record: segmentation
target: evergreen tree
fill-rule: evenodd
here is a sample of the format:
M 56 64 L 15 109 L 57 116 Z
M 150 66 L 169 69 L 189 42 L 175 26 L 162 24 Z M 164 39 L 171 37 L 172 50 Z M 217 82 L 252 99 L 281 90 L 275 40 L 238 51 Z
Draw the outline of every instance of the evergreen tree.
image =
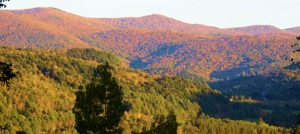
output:
M 294 134 L 300 134 L 300 114 L 298 114 L 296 119 L 296 123 L 297 125 L 294 129 Z
M 118 126 L 122 116 L 123 116 L 126 106 L 122 103 L 123 97 L 122 88 L 118 85 L 116 81 L 112 76 L 112 67 L 107 64 L 98 66 L 95 72 L 94 77 L 91 83 L 86 86 L 86 91 L 80 91 L 76 93 L 77 98 L 73 111 L 76 117 L 76 128 L 79 133 L 99 133 L 103 134 L 110 133 L 121 133 L 121 129 Z
M 170 134 L 177 134 L 177 129 L 179 124 L 177 123 L 176 118 L 176 114 L 175 116 L 174 112 L 172 112 L 167 116 L 167 120 L 165 124 L 165 126 L 164 124 L 162 131 L 163 129 L 165 133 Z
M 13 72 L 12 65 L 13 64 L 2 62 L 0 62 L 0 83 L 1 81 L 3 85 L 9 86 L 9 81 L 17 76 L 17 73 Z
M 161 116 L 157 117 L 155 122 L 153 124 L 152 122 L 151 129 L 148 131 L 147 132 L 144 128 L 144 132 L 141 133 L 144 134 L 177 134 L 178 125 L 179 125 L 176 120 L 176 114 L 175 116 L 174 112 L 170 112 L 170 113 L 166 118 L 163 116 Z

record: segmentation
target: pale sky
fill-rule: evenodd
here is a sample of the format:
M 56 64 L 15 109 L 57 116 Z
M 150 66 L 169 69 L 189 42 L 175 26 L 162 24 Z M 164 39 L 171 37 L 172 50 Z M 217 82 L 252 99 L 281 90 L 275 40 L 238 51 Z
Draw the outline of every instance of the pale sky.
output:
M 273 25 L 280 28 L 287 28 L 300 26 L 300 0 L 11 0 L 10 2 L 6 2 L 8 9 L 21 9 L 37 7 L 55 7 L 81 16 L 101 18 L 106 17 L 110 18 L 121 17 L 136 17 L 154 14 L 159 14 L 163 15 L 186 22 L 191 23 L 201 24 L 223 28 L 256 25 Z

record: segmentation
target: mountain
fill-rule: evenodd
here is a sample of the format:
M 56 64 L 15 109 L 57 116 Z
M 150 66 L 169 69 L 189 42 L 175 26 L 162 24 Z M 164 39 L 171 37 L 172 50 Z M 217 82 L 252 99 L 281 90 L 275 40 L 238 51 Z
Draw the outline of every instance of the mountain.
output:
M 265 34 L 272 33 L 283 32 L 287 32 L 276 27 L 269 25 L 255 25 L 253 26 L 242 27 L 236 28 L 231 28 L 229 29 L 234 31 L 248 33 L 254 35 Z
M 29 47 L 68 48 L 78 47 L 82 48 L 91 47 L 89 44 L 81 40 L 78 35 L 82 34 L 86 34 L 95 31 L 100 31 L 110 26 L 101 23 L 93 20 L 71 14 L 57 9 L 51 8 L 36 8 L 32 9 L 10 11 L 1 11 L 1 17 L 0 19 L 3 24 L 0 26 L 1 40 L 1 44 L 4 45 L 22 47 Z
M 96 20 L 87 18 L 69 13 L 55 8 L 32 8 L 34 9 L 17 10 L 13 10 L 10 12 L 19 16 L 30 16 L 33 20 L 48 24 L 56 27 L 55 31 L 61 31 L 61 30 L 69 32 L 73 34 L 78 34 L 94 32 L 98 31 L 102 31 L 106 29 L 113 29 L 114 26 L 102 23 Z
M 190 24 L 159 15 L 152 15 L 143 17 L 111 19 L 103 18 L 87 18 L 68 13 L 54 8 L 33 8 L 35 9 L 17 10 L 12 11 L 6 10 L 0 11 L 1 16 L 0 35 L 0 61 L 13 63 L 13 70 L 22 76 L 11 81 L 11 87 L 0 85 L 0 108 L 3 112 L 0 116 L 0 133 L 17 133 L 17 131 L 26 131 L 26 133 L 75 133 L 75 119 L 72 109 L 75 102 L 75 92 L 79 90 L 85 90 L 87 85 L 93 78 L 95 66 L 108 62 L 112 65 L 112 75 L 122 89 L 127 110 L 119 126 L 127 132 L 140 132 L 145 128 L 149 128 L 155 116 L 166 115 L 173 110 L 181 127 L 177 130 L 183 133 L 276 133 L 290 133 L 292 130 L 270 125 L 293 127 L 300 110 L 299 97 L 299 64 L 289 66 L 290 62 L 284 59 L 294 56 L 290 45 L 295 39 L 294 33 L 269 26 L 257 26 L 234 29 L 223 29 L 201 25 Z M 234 121 L 229 119 L 242 120 L 247 121 Z M 211 88 L 206 81 L 210 81 Z M 266 124 L 264 120 L 272 125 Z
M 182 32 L 198 34 L 216 34 L 221 33 L 225 34 L 227 32 L 219 28 L 213 27 L 197 24 L 190 24 L 179 21 L 162 15 L 154 14 L 155 15 L 151 15 L 142 17 L 116 18 L 112 18 L 114 19 L 108 18 L 103 18 L 98 20 L 105 23 L 113 24 L 118 26 L 122 28 L 140 28 L 154 30 L 166 30 L 178 32 Z
M 163 74 L 194 74 L 207 79 L 215 79 L 219 78 L 211 74 L 218 74 L 227 70 L 231 70 L 228 75 L 234 77 L 239 76 L 244 71 L 255 70 L 255 72 L 264 72 L 266 67 L 272 64 L 282 65 L 288 63 L 282 60 L 290 56 L 292 51 L 290 44 L 294 39 L 295 34 L 270 26 L 253 26 L 244 28 L 224 29 L 195 24 L 190 24 L 160 15 L 155 15 L 133 18 L 116 18 L 112 19 L 104 18 L 87 18 L 68 13 L 54 8 L 33 8 L 35 9 L 18 10 L 12 11 L 8 10 L 0 11 L 2 25 L 0 26 L 1 40 L 1 45 L 6 46 L 12 46 L 30 48 L 34 47 L 41 48 L 95 48 L 110 51 L 126 59 L 132 67 L 145 70 L 149 72 Z
M 299 35 L 300 33 L 300 27 L 293 27 L 295 28 L 290 28 L 286 30 L 294 33 L 295 33 Z

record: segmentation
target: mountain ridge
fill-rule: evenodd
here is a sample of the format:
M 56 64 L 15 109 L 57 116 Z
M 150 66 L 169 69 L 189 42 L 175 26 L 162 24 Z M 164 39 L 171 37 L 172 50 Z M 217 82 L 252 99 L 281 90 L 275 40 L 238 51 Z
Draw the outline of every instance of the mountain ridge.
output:
M 133 19 L 148 18 L 152 18 L 156 19 L 159 18 L 171 21 L 175 21 L 180 22 L 185 24 L 201 26 L 209 27 L 211 28 L 224 30 L 231 29 L 247 28 L 251 27 L 264 26 L 268 26 L 281 30 L 289 30 L 299 28 L 300 26 L 296 27 L 287 28 L 285 29 L 281 29 L 275 26 L 271 25 L 252 25 L 240 27 L 221 28 L 214 26 L 208 26 L 203 24 L 195 23 L 189 23 L 173 18 L 160 14 L 154 14 L 146 15 L 138 17 L 121 17 L 113 18 L 103 17 L 105 18 L 99 17 L 86 17 L 78 15 L 62 10 L 58 8 L 50 7 L 38 7 L 34 8 L 25 9 L 9 10 L 4 10 L 0 11 L 1 12 L 10 11 L 8 12 L 13 12 L 23 14 L 30 14 L 44 12 L 51 12 L 55 11 L 55 12 L 71 14 L 75 16 L 77 16 L 88 19 Z
M 270 25 L 251 25 L 253 26 L 240 27 L 232 28 L 228 28 L 234 31 L 236 31 L 248 33 L 255 35 L 260 34 L 270 33 L 285 32 L 289 32 L 283 29 L 280 29 L 274 26 Z
M 296 27 L 295 27 L 287 29 L 285 30 L 298 34 L 299 36 L 300 32 L 300 26 Z
M 229 29 L 223 29 L 201 25 L 185 23 L 162 15 L 152 15 L 143 17 L 114 19 L 102 19 L 88 18 L 71 14 L 61 10 L 53 8 L 35 8 L 31 9 L 14 11 L 5 10 L 0 12 L 2 16 L 0 19 L 4 24 L 0 26 L 1 40 L 1 45 L 31 48 L 33 47 L 42 48 L 96 48 L 110 51 L 124 58 L 137 68 L 163 73 L 178 74 L 184 73 L 195 74 L 209 78 L 212 72 L 226 70 L 234 68 L 246 68 L 244 69 L 259 68 L 256 66 L 266 66 L 275 62 L 281 63 L 284 57 L 290 57 L 292 51 L 290 47 L 290 42 L 294 40 L 295 34 L 281 30 L 273 26 L 253 26 L 255 32 L 259 34 L 253 34 L 253 31 L 247 32 Z M 266 27 L 266 30 L 255 30 L 258 27 Z M 264 31 L 275 31 L 270 33 Z

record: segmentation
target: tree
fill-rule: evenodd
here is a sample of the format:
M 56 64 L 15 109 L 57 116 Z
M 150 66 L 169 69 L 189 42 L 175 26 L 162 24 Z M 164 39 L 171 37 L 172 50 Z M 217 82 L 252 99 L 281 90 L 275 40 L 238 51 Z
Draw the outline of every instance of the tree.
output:
M 293 46 L 292 44 L 292 48 L 295 50 L 293 50 L 294 54 L 296 51 L 297 53 L 300 52 L 300 36 L 298 36 L 299 37 L 296 37 L 297 41 Z M 295 63 L 294 58 L 291 58 L 290 61 L 294 63 Z
M 11 1 L 9 0 L 0 0 L 0 8 L 4 8 L 8 7 L 4 4 L 3 3 L 7 1 Z
M 293 134 L 300 134 L 300 114 L 298 114 L 296 119 L 296 123 L 297 125 L 294 129 L 294 130 Z
M 170 113 L 166 118 L 163 116 L 161 116 L 157 117 L 155 122 L 151 124 L 151 129 L 147 131 L 144 128 L 144 132 L 141 133 L 144 134 L 177 134 L 177 129 L 179 124 L 177 123 L 176 118 L 176 114 L 175 116 L 174 112 L 170 112 Z
M 17 77 L 17 73 L 13 72 L 12 65 L 13 64 L 2 62 L 0 62 L 0 82 L 4 85 L 9 86 L 9 81 L 14 78 Z
M 267 123 L 261 118 L 259 118 L 258 125 L 267 125 Z
M 86 86 L 86 91 L 79 91 L 75 94 L 77 96 L 75 105 L 73 109 L 73 113 L 75 114 L 76 119 L 76 128 L 79 133 L 90 133 L 90 132 L 103 134 L 110 133 L 121 133 L 121 129 L 118 126 L 121 119 L 126 109 L 125 104 L 122 102 L 123 98 L 122 88 L 118 85 L 115 79 L 112 75 L 112 67 L 107 64 L 98 66 L 95 72 L 94 77 L 91 83 Z

